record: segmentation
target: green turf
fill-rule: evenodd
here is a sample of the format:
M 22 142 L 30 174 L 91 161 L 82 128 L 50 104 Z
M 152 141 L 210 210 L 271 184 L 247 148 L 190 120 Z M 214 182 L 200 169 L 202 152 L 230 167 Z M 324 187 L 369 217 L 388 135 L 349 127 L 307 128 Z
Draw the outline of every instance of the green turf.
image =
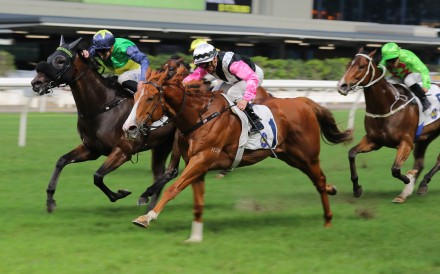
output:
M 438 236 L 440 221 L 439 209 L 440 185 L 436 176 L 431 183 L 429 193 L 422 197 L 413 196 L 405 204 L 397 205 L 390 202 L 402 190 L 403 184 L 392 177 L 390 170 L 396 150 L 386 149 L 357 156 L 358 172 L 365 194 L 359 199 L 353 199 L 347 157 L 349 147 L 322 145 L 321 163 L 329 182 L 337 185 L 339 193 L 330 199 L 334 216 L 332 229 L 323 228 L 323 212 L 318 195 L 311 183 L 301 172 L 273 159 L 269 159 L 254 166 L 235 170 L 222 180 L 215 179 L 215 172 L 207 174 L 204 240 L 201 244 L 183 244 L 189 234 L 192 218 L 192 195 L 190 187 L 167 205 L 157 220 L 146 230 L 132 225 L 131 220 L 144 212 L 144 208 L 135 206 L 138 196 L 151 181 L 149 152 L 140 154 L 138 164 L 128 163 L 105 178 L 107 185 L 114 190 L 124 188 L 134 191 L 132 195 L 113 204 L 93 184 L 93 173 L 104 160 L 68 165 L 62 172 L 55 197 L 58 205 L 54 213 L 48 214 L 45 209 L 46 188 L 57 158 L 79 144 L 75 114 L 33 113 L 29 116 L 26 148 L 17 147 L 19 114 L 2 114 L 0 116 L 1 129 L 0 134 L 0 210 L 0 273 L 62 274 L 107 273 L 356 273 L 440 273 L 440 252 Z M 427 169 L 433 164 L 439 151 L 439 144 L 436 140 L 428 151 L 426 163 Z M 362 110 L 356 114 L 356 143 L 363 134 Z M 347 111 L 333 111 L 343 128 L 347 123 Z M 411 159 L 405 166 L 404 170 L 410 169 Z

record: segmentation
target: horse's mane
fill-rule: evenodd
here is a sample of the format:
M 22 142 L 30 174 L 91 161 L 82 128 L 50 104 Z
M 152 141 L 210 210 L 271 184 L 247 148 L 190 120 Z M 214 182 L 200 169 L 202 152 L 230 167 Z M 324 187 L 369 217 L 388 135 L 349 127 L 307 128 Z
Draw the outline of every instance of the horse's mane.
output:
M 102 65 L 94 58 L 85 58 L 81 53 L 82 50 L 78 49 L 76 52 L 77 54 L 77 58 L 80 58 L 86 65 L 90 67 L 96 77 L 105 84 L 108 88 L 113 89 L 115 90 L 118 95 L 123 97 L 127 97 L 127 93 L 123 91 L 123 87 L 122 86 L 118 81 L 118 75 L 111 75 L 104 77 L 101 73 L 105 70 L 99 71 L 102 69 Z

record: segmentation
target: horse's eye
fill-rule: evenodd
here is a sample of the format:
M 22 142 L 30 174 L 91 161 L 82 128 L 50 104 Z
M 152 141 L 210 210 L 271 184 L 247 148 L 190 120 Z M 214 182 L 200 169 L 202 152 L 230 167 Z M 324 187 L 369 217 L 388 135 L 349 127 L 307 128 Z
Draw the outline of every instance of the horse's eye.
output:
M 66 61 L 67 60 L 63 57 L 59 56 L 60 57 L 55 58 L 52 63 L 53 63 L 53 65 L 56 69 L 60 69 L 64 68 Z
M 148 96 L 147 101 L 151 101 L 155 98 L 153 97 L 149 97 Z
M 359 70 L 363 70 L 366 66 L 367 65 L 360 65 L 359 68 Z

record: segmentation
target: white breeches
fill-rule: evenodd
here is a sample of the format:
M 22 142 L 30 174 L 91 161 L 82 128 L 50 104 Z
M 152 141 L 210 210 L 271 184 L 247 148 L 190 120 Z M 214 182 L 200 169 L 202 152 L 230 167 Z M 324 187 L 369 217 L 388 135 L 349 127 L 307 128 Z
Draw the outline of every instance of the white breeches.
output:
M 223 90 L 224 94 L 225 92 L 229 98 L 234 102 L 237 100 L 242 99 L 243 96 L 245 92 L 246 86 L 246 81 L 243 80 L 232 84 L 231 83 L 223 82 L 223 81 L 216 85 L 213 89 L 213 91 L 219 90 Z M 259 82 L 259 86 L 261 85 L 264 79 L 264 74 L 261 68 L 257 66 L 256 67 L 256 71 L 255 71 L 258 77 Z
M 118 77 L 118 82 L 121 84 L 126 81 L 128 80 L 132 80 L 138 82 L 140 79 L 141 70 L 139 67 L 138 69 L 130 70 L 123 73 Z

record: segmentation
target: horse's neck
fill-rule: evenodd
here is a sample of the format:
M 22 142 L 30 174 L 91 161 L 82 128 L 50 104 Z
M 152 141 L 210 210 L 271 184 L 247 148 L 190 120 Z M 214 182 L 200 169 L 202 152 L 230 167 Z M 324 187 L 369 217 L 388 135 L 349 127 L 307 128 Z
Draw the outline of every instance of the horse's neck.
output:
M 93 69 L 80 66 L 75 76 L 77 80 L 70 84 L 70 88 L 76 104 L 78 111 L 83 112 L 89 112 L 94 111 L 98 108 L 111 101 L 115 98 L 115 91 L 108 88 L 105 82 L 105 79 L 99 76 L 96 71 L 93 71 Z M 83 72 L 88 69 L 90 71 Z
M 364 94 L 367 111 L 380 113 L 389 111 L 391 106 L 396 103 L 400 95 L 398 90 L 391 84 L 389 83 L 383 78 L 375 84 L 369 87 L 364 88 Z
M 178 87 L 173 85 L 164 87 L 164 94 L 165 108 L 168 113 L 174 120 L 177 127 L 183 130 L 199 122 L 200 118 L 200 112 L 203 107 L 200 103 L 200 99 L 195 95 L 184 95 L 184 92 L 181 87 Z M 178 91 L 175 89 L 179 89 Z

